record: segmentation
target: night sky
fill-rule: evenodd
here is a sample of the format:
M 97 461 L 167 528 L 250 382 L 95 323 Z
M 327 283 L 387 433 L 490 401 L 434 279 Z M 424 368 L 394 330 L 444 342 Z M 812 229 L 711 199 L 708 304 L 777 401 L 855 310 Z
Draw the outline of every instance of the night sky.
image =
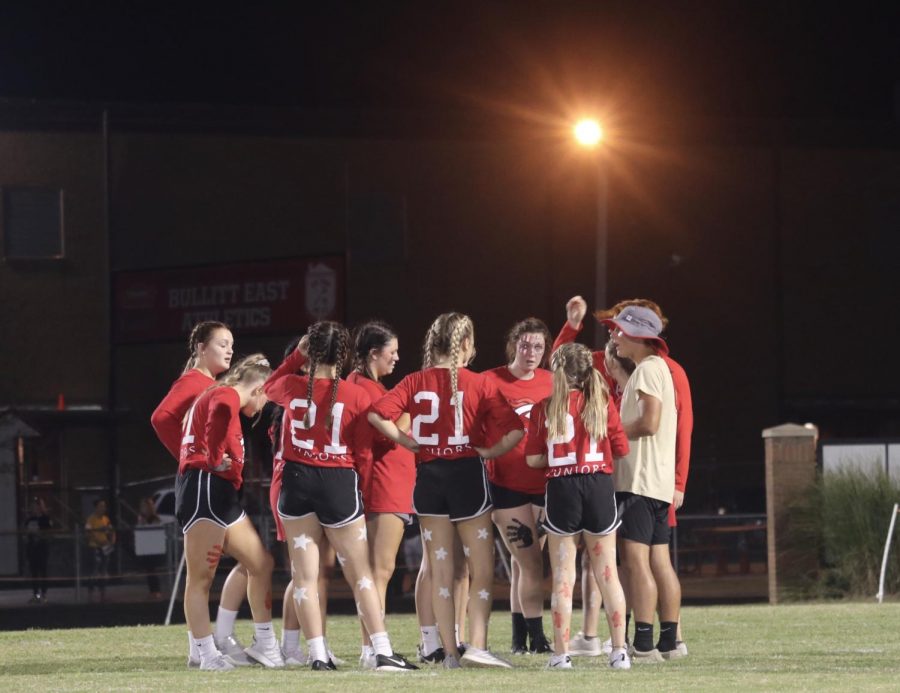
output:
M 299 3 L 242 3 L 236 7 L 210 3 L 138 2 L 45 2 L 33 1 L 0 4 L 0 97 L 100 101 L 179 102 L 254 105 L 289 105 L 312 109 L 395 110 L 444 114 L 465 111 L 495 112 L 522 116 L 594 105 L 648 116 L 892 120 L 900 108 L 900 11 L 895 3 L 764 3 L 717 0 L 650 2 L 627 0 L 607 2 L 419 2 Z

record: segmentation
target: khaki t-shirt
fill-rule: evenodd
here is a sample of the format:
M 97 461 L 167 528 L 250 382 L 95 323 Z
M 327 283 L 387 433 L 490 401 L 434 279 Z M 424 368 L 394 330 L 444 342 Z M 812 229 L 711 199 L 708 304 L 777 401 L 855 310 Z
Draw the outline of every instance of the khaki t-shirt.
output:
M 641 361 L 627 382 L 621 401 L 620 413 L 623 426 L 639 418 L 638 391 L 661 400 L 661 407 L 659 427 L 655 435 L 629 439 L 630 450 L 627 456 L 616 463 L 614 473 L 616 491 L 624 491 L 672 503 L 675 489 L 675 461 L 677 416 L 673 383 L 671 374 L 664 360 L 657 356 L 650 356 Z

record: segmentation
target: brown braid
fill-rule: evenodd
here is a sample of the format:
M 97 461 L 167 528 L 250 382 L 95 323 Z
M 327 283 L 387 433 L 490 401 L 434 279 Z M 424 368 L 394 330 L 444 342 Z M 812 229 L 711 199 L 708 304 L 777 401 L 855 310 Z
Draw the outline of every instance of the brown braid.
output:
M 213 336 L 214 332 L 220 329 L 230 330 L 227 324 L 217 321 L 203 321 L 196 324 L 191 331 L 188 341 L 189 358 L 186 363 L 182 373 L 186 373 L 196 366 L 198 357 L 197 351 L 199 346 L 208 343 Z
M 312 325 L 308 330 L 309 379 L 308 383 L 307 398 L 309 402 L 313 402 L 314 383 L 316 370 L 320 365 L 329 366 L 335 366 L 335 377 L 333 381 L 331 403 L 325 417 L 326 426 L 330 426 L 332 419 L 331 412 L 336 401 L 341 372 L 349 350 L 349 334 L 345 327 L 336 322 L 328 321 L 322 321 Z M 308 408 L 304 420 L 304 425 L 309 427 L 310 423 Z

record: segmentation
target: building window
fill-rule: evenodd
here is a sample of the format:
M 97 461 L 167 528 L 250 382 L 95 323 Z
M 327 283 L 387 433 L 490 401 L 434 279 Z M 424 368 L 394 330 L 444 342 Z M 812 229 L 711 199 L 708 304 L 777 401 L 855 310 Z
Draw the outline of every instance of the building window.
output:
M 63 193 L 62 189 L 21 187 L 7 187 L 2 189 L 2 217 L 3 256 L 7 260 L 36 260 L 59 259 L 64 257 L 63 209 Z

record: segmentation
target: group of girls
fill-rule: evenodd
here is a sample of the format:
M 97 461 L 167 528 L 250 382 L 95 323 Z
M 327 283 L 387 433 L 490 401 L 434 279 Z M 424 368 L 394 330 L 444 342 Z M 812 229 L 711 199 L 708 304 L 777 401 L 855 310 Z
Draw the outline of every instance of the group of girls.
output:
M 614 403 L 585 346 L 567 344 L 554 353 L 546 371 L 549 332 L 543 322 L 532 318 L 516 324 L 507 336 L 507 364 L 482 374 L 467 369 L 475 355 L 474 325 L 468 316 L 449 312 L 438 317 L 426 332 L 422 370 L 409 374 L 388 392 L 379 380 L 392 372 L 399 354 L 396 334 L 381 322 L 359 327 L 354 341 L 345 327 L 333 322 L 314 323 L 274 372 L 262 355 L 248 356 L 215 380 L 229 365 L 233 342 L 225 325 L 198 326 L 190 343 L 193 362 L 172 389 L 187 400 L 187 382 L 193 383 L 193 402 L 166 410 L 183 416 L 176 495 L 177 515 L 184 531 L 187 574 L 185 609 L 194 661 L 203 669 L 226 670 L 239 663 L 216 643 L 208 617 L 208 592 L 219 558 L 225 553 L 241 561 L 256 634 L 244 654 L 267 667 L 306 663 L 315 671 L 336 668 L 326 642 L 319 584 L 324 546 L 332 546 L 356 601 L 362 627 L 362 667 L 385 671 L 409 671 L 417 668 L 393 651 L 383 618 L 386 590 L 405 525 L 415 512 L 420 522 L 424 558 L 415 590 L 421 633 L 419 660 L 452 668 L 463 666 L 511 667 L 510 663 L 487 649 L 494 566 L 494 523 L 512 555 L 513 653 L 553 651 L 549 666 L 566 669 L 577 539 L 583 538 L 603 597 L 612 636 L 611 667 L 630 667 L 625 648 L 624 601 L 616 570 L 615 531 L 618 521 L 611 479 L 613 460 L 628 452 Z M 273 510 L 291 557 L 292 581 L 285 596 L 285 634 L 279 646 L 271 625 L 271 559 L 237 500 L 244 454 L 238 413 L 255 416 L 267 399 L 282 407 L 274 431 Z M 553 645 L 547 641 L 542 628 L 543 533 L 549 536 L 553 583 Z M 344 364 L 352 360 L 352 372 L 343 380 Z M 309 653 L 298 646 L 301 628 Z

